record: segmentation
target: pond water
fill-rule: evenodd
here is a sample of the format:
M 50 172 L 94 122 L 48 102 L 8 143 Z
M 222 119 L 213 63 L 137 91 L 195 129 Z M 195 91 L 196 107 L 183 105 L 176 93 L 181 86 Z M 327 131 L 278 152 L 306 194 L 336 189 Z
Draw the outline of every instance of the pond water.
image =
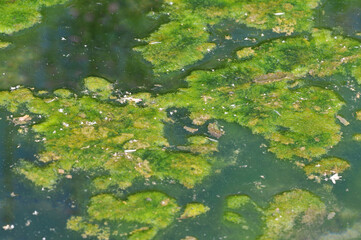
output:
M 132 49 L 140 44 L 138 40 L 148 36 L 169 20 L 165 17 L 151 18 L 146 14 L 151 11 L 160 11 L 163 2 L 156 0 L 133 1 L 129 0 L 101 0 L 97 1 L 71 0 L 65 4 L 42 9 L 42 19 L 41 23 L 12 35 L 0 35 L 0 40 L 12 42 L 11 46 L 0 50 L 0 89 L 7 90 L 18 85 L 41 90 L 51 91 L 61 88 L 67 88 L 79 94 L 83 89 L 82 80 L 89 76 L 102 77 L 112 82 L 121 95 L 127 92 L 149 92 L 156 96 L 177 91 L 188 86 L 185 79 L 192 71 L 217 69 L 227 64 L 229 58 L 234 57 L 236 51 L 245 47 L 260 46 L 273 40 L 287 38 L 286 34 L 249 27 L 244 24 L 224 21 L 211 26 L 210 38 L 219 46 L 201 60 L 187 66 L 183 70 L 161 75 L 152 73 L 152 64 L 144 60 L 141 54 Z M 123 190 L 114 188 L 106 191 L 125 199 L 128 195 L 149 190 L 163 192 L 175 199 L 179 207 L 191 202 L 199 202 L 209 207 L 209 211 L 195 218 L 177 219 L 165 228 L 159 230 L 154 239 L 182 239 L 190 235 L 200 240 L 223 239 L 256 239 L 261 236 L 265 225 L 259 212 L 247 209 L 240 212 L 247 220 L 247 227 L 232 223 L 225 223 L 223 216 L 226 209 L 225 202 L 228 195 L 246 194 L 261 208 L 266 209 L 276 194 L 295 189 L 307 190 L 320 197 L 327 207 L 326 218 L 319 224 L 303 226 L 282 238 L 303 239 L 361 239 L 361 182 L 359 178 L 361 170 L 361 143 L 353 140 L 353 135 L 361 132 L 361 121 L 355 119 L 356 111 L 361 110 L 361 101 L 356 97 L 361 91 L 361 87 L 353 77 L 337 74 L 325 77 L 313 76 L 311 82 L 306 84 L 332 90 L 346 103 L 338 113 L 349 122 L 348 126 L 341 125 L 342 138 L 340 142 L 329 150 L 326 155 L 347 160 L 352 166 L 341 174 L 342 178 L 333 185 L 330 181 L 318 183 L 307 178 L 303 170 L 291 161 L 279 159 L 276 155 L 268 150 L 269 142 L 261 135 L 253 134 L 251 129 L 218 118 L 217 124 L 223 128 L 225 134 L 218 139 L 218 152 L 214 153 L 214 158 L 224 162 L 225 166 L 206 177 L 191 189 L 167 179 L 162 181 L 154 177 L 149 180 L 138 179 L 129 187 Z M 9 120 L 10 112 L 2 108 L 0 118 L 0 226 L 15 226 L 10 230 L 0 229 L 0 238 L 6 240 L 31 239 L 82 239 L 81 233 L 67 229 L 67 219 L 86 214 L 90 198 L 99 193 L 90 187 L 92 177 L 86 172 L 74 172 L 71 179 L 61 179 L 53 190 L 36 186 L 22 175 L 14 171 L 20 160 L 37 161 L 37 156 L 44 148 L 42 142 L 34 141 L 38 135 L 30 130 L 26 135 L 18 133 L 19 127 Z M 340 1 L 336 0 L 325 0 L 314 11 L 315 28 L 331 29 L 338 34 L 361 42 L 361 2 L 357 0 Z M 164 124 L 164 136 L 172 147 L 186 144 L 190 134 L 183 127 L 192 123 L 188 112 L 179 106 L 178 113 L 172 116 L 173 121 Z M 210 136 L 203 125 L 196 134 Z M 291 37 L 303 36 L 307 33 L 295 33 Z M 225 40 L 224 35 L 231 35 L 231 39 Z M 247 39 L 257 38 L 254 42 Z

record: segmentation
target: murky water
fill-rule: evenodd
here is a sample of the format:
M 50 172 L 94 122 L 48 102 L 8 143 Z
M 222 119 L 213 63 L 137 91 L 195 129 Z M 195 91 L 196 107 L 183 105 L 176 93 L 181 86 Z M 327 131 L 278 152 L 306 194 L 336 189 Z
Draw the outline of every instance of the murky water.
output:
M 139 43 L 135 40 L 146 36 L 167 19 L 150 20 L 145 14 L 160 7 L 161 2 L 156 0 L 133 1 L 129 0 L 108 1 L 104 0 L 96 1 L 74 0 L 63 6 L 59 6 L 43 10 L 43 19 L 42 23 L 9 37 L 3 36 L 3 40 L 11 41 L 14 45 L 0 52 L 0 89 L 8 89 L 12 86 L 21 85 L 49 90 L 65 87 L 78 91 L 83 78 L 91 75 L 100 76 L 117 83 L 118 88 L 123 91 L 150 91 L 154 93 L 173 91 L 187 84 L 182 80 L 193 69 L 209 69 L 219 66 L 238 49 L 245 46 L 253 46 L 272 39 L 284 36 L 270 31 L 262 31 L 265 35 L 259 38 L 261 31 L 225 22 L 212 28 L 212 39 L 220 44 L 220 48 L 200 62 L 180 73 L 170 74 L 161 78 L 153 76 L 150 64 L 143 61 L 141 55 L 131 49 Z M 339 237 L 336 233 L 345 231 L 361 221 L 361 182 L 359 178 L 361 170 L 361 144 L 352 140 L 352 135 L 361 132 L 361 122 L 355 120 L 354 113 L 361 108 L 361 102 L 355 100 L 356 93 L 361 91 L 361 87 L 350 79 L 334 76 L 330 79 L 314 79 L 313 84 L 334 89 L 346 103 L 340 113 L 352 124 L 342 128 L 343 136 L 342 141 L 327 154 L 345 159 L 351 163 L 351 169 L 342 174 L 342 181 L 338 181 L 329 194 L 325 186 L 308 180 L 302 171 L 289 162 L 279 160 L 263 146 L 268 143 L 261 136 L 253 135 L 250 130 L 237 125 L 219 121 L 226 133 L 219 141 L 219 151 L 216 157 L 235 164 L 208 178 L 193 189 L 187 189 L 180 185 L 157 181 L 152 184 L 140 182 L 120 194 L 126 194 L 146 190 L 160 190 L 175 198 L 180 205 L 195 201 L 203 203 L 211 208 L 208 213 L 197 218 L 179 221 L 159 233 L 155 239 L 180 239 L 188 235 L 206 240 L 215 239 L 255 239 L 261 232 L 261 225 L 255 213 L 246 213 L 248 219 L 251 219 L 248 230 L 235 225 L 226 225 L 222 220 L 224 209 L 224 198 L 229 195 L 240 193 L 248 195 L 261 206 L 266 206 L 275 194 L 295 188 L 306 189 L 316 193 L 331 204 L 337 203 L 341 211 L 335 218 L 326 221 L 321 227 L 307 231 L 307 235 L 300 233 L 299 239 L 319 239 L 322 235 L 327 239 L 361 239 L 361 232 L 354 231 L 354 238 Z M 80 239 L 79 234 L 65 229 L 66 221 L 72 215 L 82 213 L 91 193 L 85 187 L 89 179 L 84 175 L 74 176 L 71 184 L 64 179 L 54 191 L 35 189 L 30 182 L 13 173 L 12 168 L 22 158 L 32 161 L 41 147 L 40 143 L 34 143 L 31 135 L 22 136 L 17 133 L 17 129 L 7 119 L 7 112 L 2 112 L 0 118 L 0 227 L 13 223 L 14 229 L 10 231 L 0 230 L 0 238 L 5 240 L 34 239 Z M 357 0 L 340 1 L 336 0 L 328 0 L 317 12 L 315 21 L 318 27 L 335 28 L 340 33 L 361 40 L 361 2 Z M 187 132 L 181 127 L 189 120 L 180 114 L 176 123 L 166 127 L 165 132 L 170 144 L 176 145 L 185 142 Z M 224 32 L 233 36 L 231 41 L 223 41 Z M 244 39 L 258 36 L 256 43 Z

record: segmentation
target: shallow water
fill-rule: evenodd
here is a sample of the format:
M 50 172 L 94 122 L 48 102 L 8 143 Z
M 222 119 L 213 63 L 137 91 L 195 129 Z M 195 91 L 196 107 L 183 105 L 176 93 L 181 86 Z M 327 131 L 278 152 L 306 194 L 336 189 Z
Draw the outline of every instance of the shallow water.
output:
M 143 38 L 156 29 L 166 19 L 152 20 L 145 16 L 150 9 L 158 9 L 161 3 L 157 0 L 136 2 L 123 0 L 113 1 L 102 0 L 94 2 L 83 0 L 74 0 L 65 5 L 44 9 L 42 23 L 13 35 L 0 38 L 13 42 L 12 46 L 0 51 L 0 88 L 8 90 L 11 86 L 22 85 L 39 89 L 51 90 L 64 87 L 79 91 L 82 79 L 90 75 L 103 77 L 117 84 L 120 91 L 149 91 L 153 93 L 170 92 L 187 85 L 183 78 L 194 69 L 210 69 L 219 67 L 238 49 L 245 46 L 253 46 L 285 35 L 268 32 L 226 22 L 213 27 L 211 37 L 217 42 L 222 42 L 216 51 L 207 55 L 205 59 L 187 68 L 183 71 L 158 78 L 152 74 L 152 66 L 144 61 L 139 53 L 131 51 L 138 43 L 137 38 Z M 163 181 L 151 180 L 147 182 L 141 181 L 124 191 L 116 191 L 119 196 L 146 190 L 159 190 L 177 199 L 179 206 L 194 201 L 203 203 L 212 209 L 206 214 L 194 219 L 180 220 L 158 233 L 156 239 L 180 239 L 188 235 L 206 240 L 215 239 L 254 239 L 261 234 L 261 224 L 254 212 L 245 213 L 250 220 L 249 229 L 245 230 L 236 225 L 228 225 L 223 223 L 224 201 L 226 196 L 239 193 L 249 195 L 260 206 L 265 207 L 275 194 L 295 188 L 305 189 L 317 194 L 325 201 L 337 205 L 340 211 L 335 218 L 328 220 L 317 229 L 309 229 L 306 236 L 300 233 L 299 239 L 318 239 L 322 236 L 331 239 L 349 239 L 337 237 L 336 233 L 327 235 L 332 232 L 342 232 L 361 221 L 361 182 L 358 177 L 361 170 L 361 143 L 352 140 L 353 134 L 361 132 L 361 122 L 354 119 L 355 111 L 361 109 L 361 102 L 354 97 L 361 89 L 354 80 L 336 76 L 325 79 L 315 79 L 312 84 L 333 89 L 347 103 L 339 113 L 350 122 L 350 126 L 342 126 L 343 138 L 327 155 L 339 157 L 350 162 L 351 169 L 342 174 L 342 181 L 338 181 L 328 193 L 327 186 L 332 184 L 319 184 L 307 179 L 303 171 L 290 162 L 277 159 L 263 144 L 268 144 L 263 137 L 252 134 L 250 130 L 235 124 L 218 121 L 224 128 L 226 134 L 219 139 L 219 152 L 215 154 L 223 161 L 235 163 L 215 175 L 211 175 L 193 189 L 187 189 L 179 184 Z M 12 169 L 19 159 L 35 160 L 35 156 L 41 148 L 40 143 L 35 143 L 31 134 L 24 136 L 17 134 L 17 128 L 6 119 L 9 113 L 2 111 L 0 125 L 0 226 L 14 224 L 14 229 L 10 231 L 0 230 L 0 238 L 5 240 L 32 239 L 81 239 L 79 234 L 66 229 L 66 220 L 73 216 L 86 212 L 85 207 L 91 194 L 86 187 L 89 180 L 86 175 L 74 175 L 70 185 L 69 180 L 62 180 L 54 191 L 37 189 L 27 180 L 13 173 Z M 361 3 L 357 0 L 342 1 L 328 0 L 316 12 L 315 20 L 317 27 L 335 28 L 340 33 L 360 40 L 361 29 Z M 189 119 L 180 113 L 176 123 L 165 127 L 166 136 L 172 146 L 184 143 L 187 135 L 186 131 L 182 128 Z M 225 32 L 232 35 L 232 41 L 222 41 Z M 256 43 L 244 39 L 247 38 L 257 37 Z M 356 239 L 361 239 L 360 233 Z

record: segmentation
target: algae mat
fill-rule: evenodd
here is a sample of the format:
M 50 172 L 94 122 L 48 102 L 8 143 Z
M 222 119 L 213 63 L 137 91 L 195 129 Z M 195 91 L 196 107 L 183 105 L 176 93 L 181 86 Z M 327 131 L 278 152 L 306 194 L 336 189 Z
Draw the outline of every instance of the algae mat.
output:
M 0 23 L 0 58 L 3 62 L 0 71 L 0 130 L 3 136 L 0 142 L 0 183 L 0 238 L 8 239 L 207 239 L 360 239 L 361 187 L 358 181 L 361 131 L 361 22 L 358 17 L 361 13 L 359 1 L 288 0 L 256 1 L 216 0 L 133 1 L 127 0 L 90 2 L 85 0 L 59 1 L 0 1 L 0 11 L 4 17 Z

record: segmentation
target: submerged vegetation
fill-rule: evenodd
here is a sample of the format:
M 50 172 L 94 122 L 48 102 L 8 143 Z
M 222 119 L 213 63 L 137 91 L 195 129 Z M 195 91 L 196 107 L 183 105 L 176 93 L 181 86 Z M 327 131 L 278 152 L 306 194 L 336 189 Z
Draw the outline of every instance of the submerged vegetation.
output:
M 267 207 L 263 209 L 256 204 L 249 196 L 243 195 L 232 195 L 227 197 L 226 202 L 226 210 L 223 217 L 226 222 L 247 226 L 247 218 L 239 213 L 239 211 L 252 209 L 258 213 L 263 222 L 263 235 L 258 239 L 290 239 L 294 230 L 299 229 L 304 225 L 308 226 L 321 224 L 325 217 L 326 213 L 326 205 L 315 195 L 307 191 L 298 189 L 295 189 L 290 191 L 278 194 L 274 196 L 272 201 Z
M 260 239 L 284 239 L 291 238 L 295 225 L 299 228 L 303 225 L 309 226 L 319 224 L 322 222 L 326 214 L 326 206 L 318 197 L 309 192 L 302 190 L 292 190 L 275 196 L 274 199 L 270 205 L 265 211 L 264 215 L 265 227 L 263 235 Z
M 312 24 L 313 9 L 317 7 L 319 0 L 306 0 L 308 1 L 294 0 L 285 2 L 278 0 L 245 1 L 225 0 L 210 1 L 204 0 L 165 0 L 161 13 L 151 13 L 154 15 L 165 15 L 169 18 L 170 22 L 161 25 L 160 28 L 145 39 L 146 45 L 135 48 L 138 51 L 142 52 L 144 58 L 154 65 L 154 72 L 158 73 L 176 71 L 203 58 L 204 54 L 211 51 L 215 47 L 215 43 L 210 42 L 210 27 L 220 23 L 225 20 L 229 20 L 245 24 L 251 27 L 262 29 L 271 29 L 275 32 L 290 35 L 295 31 L 299 32 L 311 30 Z

